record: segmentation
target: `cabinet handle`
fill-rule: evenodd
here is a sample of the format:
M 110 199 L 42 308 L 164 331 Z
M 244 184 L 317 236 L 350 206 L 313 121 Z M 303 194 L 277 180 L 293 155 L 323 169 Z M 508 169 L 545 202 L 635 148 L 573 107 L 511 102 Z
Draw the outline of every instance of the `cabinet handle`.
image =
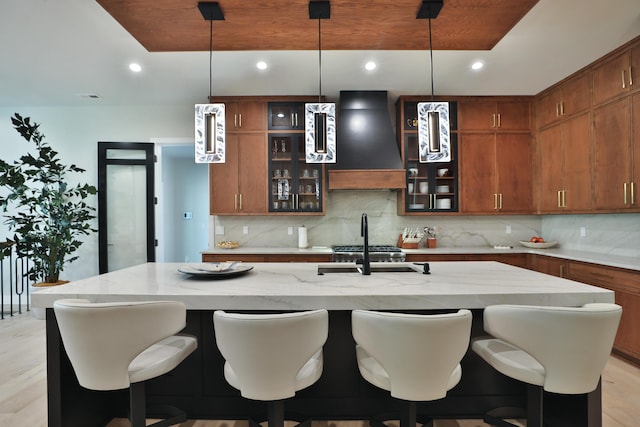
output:
M 299 194 L 295 194 L 295 209 L 299 209 Z
M 239 197 L 239 207 L 241 211 L 243 208 L 242 203 L 243 205 L 242 200 L 242 194 L 240 194 Z
M 498 194 L 496 193 L 493 194 L 494 198 L 494 210 L 497 210 L 498 208 Z
M 238 199 L 237 194 L 234 194 L 234 210 L 238 210 Z
M 501 126 L 501 114 L 497 114 L 497 127 L 500 128 Z
M 237 122 L 237 114 L 234 114 L 234 128 L 237 128 L 238 127 Z
M 624 90 L 626 87 L 625 70 L 621 70 L 621 77 L 622 85 L 623 86 L 621 86 Z
M 565 274 L 564 273 L 564 264 L 562 264 L 558 267 L 560 267 L 560 271 L 559 272 L 560 276 L 559 276 L 560 278 L 564 278 Z
M 562 207 L 565 208 L 566 208 L 566 190 L 562 190 Z
M 633 78 L 632 67 L 630 66 L 628 71 L 629 73 L 629 86 L 633 86 Z
M 635 203 L 635 195 L 634 197 L 635 190 L 635 186 L 633 180 L 630 184 L 630 195 L 631 203 L 629 204 L 634 205 Z
M 559 208 L 563 207 L 563 201 L 562 203 L 563 198 L 562 196 L 563 190 L 558 190 L 557 195 L 557 205 Z
M 626 205 L 627 203 L 627 182 L 623 183 L 623 204 Z
M 560 103 L 556 103 L 556 117 L 559 117 L 560 115 Z
M 294 115 L 295 116 L 293 112 L 290 115 L 291 123 L 292 127 L 295 127 L 295 119 Z
M 565 114 L 564 107 L 564 103 L 562 100 L 559 104 L 560 110 L 560 116 L 564 116 Z
M 502 210 L 503 205 L 502 200 L 503 202 L 503 197 L 502 193 L 499 193 L 499 210 Z
M 239 114 L 239 127 L 242 128 L 242 114 Z
M 298 125 L 298 113 L 295 113 L 295 126 L 297 129 Z
M 496 128 L 496 114 L 492 114 L 492 127 L 495 128 Z

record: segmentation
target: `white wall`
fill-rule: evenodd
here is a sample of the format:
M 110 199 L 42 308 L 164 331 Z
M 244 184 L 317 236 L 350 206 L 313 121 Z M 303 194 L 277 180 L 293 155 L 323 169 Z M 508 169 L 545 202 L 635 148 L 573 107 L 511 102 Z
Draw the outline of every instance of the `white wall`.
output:
M 48 107 L 34 107 L 0 108 L 0 158 L 9 162 L 21 155 L 31 146 L 14 130 L 10 119 L 16 112 L 25 117 L 31 117 L 32 121 L 40 124 L 40 130 L 49 144 L 58 151 L 63 162 L 67 164 L 74 163 L 87 171 L 76 179 L 97 186 L 97 141 L 136 142 L 148 142 L 157 137 L 170 138 L 193 136 L 193 105 L 166 106 L 138 107 L 134 106 Z M 62 274 L 62 279 L 74 280 L 98 274 L 98 237 L 97 232 L 91 236 L 85 238 L 83 246 L 79 250 L 79 260 L 67 265 Z M 2 221 L 0 225 L 0 240 L 6 238 L 9 234 L 7 225 Z M 97 196 L 89 202 L 97 209 Z

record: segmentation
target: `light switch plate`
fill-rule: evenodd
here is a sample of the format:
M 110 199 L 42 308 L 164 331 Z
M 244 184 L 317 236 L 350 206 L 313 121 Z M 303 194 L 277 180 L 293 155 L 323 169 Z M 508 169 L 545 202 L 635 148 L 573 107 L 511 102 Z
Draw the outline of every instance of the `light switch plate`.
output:
M 248 226 L 243 226 L 242 232 L 244 233 L 242 234 L 246 234 L 245 235 L 249 233 L 249 229 Z

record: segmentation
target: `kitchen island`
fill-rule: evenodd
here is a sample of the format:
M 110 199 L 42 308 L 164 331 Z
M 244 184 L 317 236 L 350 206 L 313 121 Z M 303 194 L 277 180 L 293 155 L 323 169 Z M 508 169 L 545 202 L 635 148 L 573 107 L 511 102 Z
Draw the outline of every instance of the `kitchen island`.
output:
M 123 392 L 96 393 L 84 390 L 78 385 L 62 347 L 52 306 L 54 301 L 61 298 L 83 298 L 94 301 L 178 300 L 186 304 L 188 310 L 186 331 L 199 337 L 199 349 L 169 376 L 151 381 L 147 389 L 149 403 L 173 403 L 186 410 L 191 419 L 234 419 L 264 414 L 264 403 L 242 399 L 237 391 L 225 383 L 222 370 L 223 361 L 216 348 L 211 313 L 216 309 L 251 311 L 280 311 L 325 308 L 330 310 L 330 332 L 325 348 L 325 369 L 319 382 L 286 403 L 288 409 L 309 415 L 315 419 L 360 419 L 396 408 L 396 402 L 385 393 L 360 379 L 350 329 L 350 311 L 356 309 L 397 310 L 426 313 L 443 312 L 465 308 L 472 309 L 474 317 L 473 336 L 482 335 L 482 309 L 489 305 L 507 303 L 542 305 L 578 306 L 590 302 L 614 302 L 614 295 L 611 291 L 495 262 L 430 262 L 431 275 L 421 274 L 421 266 L 415 266 L 417 271 L 404 273 L 373 273 L 370 277 L 354 273 L 318 273 L 317 263 L 255 263 L 247 274 L 223 280 L 203 280 L 178 272 L 183 264 L 162 264 L 150 263 L 38 291 L 32 295 L 32 306 L 46 309 L 49 416 L 49 427 L 97 426 L 114 416 L 125 416 L 128 396 Z M 418 412 L 446 418 L 479 418 L 484 412 L 498 406 L 523 404 L 525 386 L 494 372 L 469 350 L 462 363 L 463 379 L 443 400 L 418 404 Z M 549 396 L 546 403 L 551 415 L 564 415 L 563 425 L 585 426 L 588 418 L 600 425 L 600 389 L 588 396 Z

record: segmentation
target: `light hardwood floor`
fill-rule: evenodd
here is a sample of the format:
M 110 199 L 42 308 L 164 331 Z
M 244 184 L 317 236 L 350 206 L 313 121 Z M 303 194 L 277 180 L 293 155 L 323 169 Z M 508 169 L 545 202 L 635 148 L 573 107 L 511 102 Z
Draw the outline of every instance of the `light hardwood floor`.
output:
M 0 427 L 47 427 L 46 411 L 45 321 L 34 318 L 33 311 L 0 320 Z M 603 373 L 603 427 L 631 427 L 640 425 L 640 369 L 616 357 L 611 357 Z M 191 420 L 180 425 L 184 427 L 246 427 L 246 423 L 239 421 L 213 421 Z M 482 421 L 477 420 L 443 421 L 436 422 L 436 427 L 487 427 Z M 342 422 L 320 421 L 314 423 L 314 427 L 367 427 L 368 423 L 357 421 Z M 129 423 L 125 420 L 114 420 L 108 427 L 128 427 Z

